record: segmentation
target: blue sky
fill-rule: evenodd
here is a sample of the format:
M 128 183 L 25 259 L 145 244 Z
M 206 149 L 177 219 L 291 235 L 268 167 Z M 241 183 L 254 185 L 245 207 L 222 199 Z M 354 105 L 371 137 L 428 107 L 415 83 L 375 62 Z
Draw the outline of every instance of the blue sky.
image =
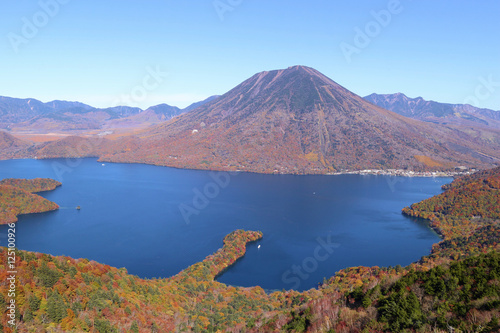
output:
M 128 0 L 51 0 L 31 1 L 4 1 L 0 15 L 0 95 L 23 98 L 31 97 L 46 101 L 57 99 L 76 100 L 99 107 L 127 104 L 144 108 L 161 102 L 182 107 L 215 94 L 222 94 L 257 72 L 283 68 L 298 64 L 313 67 L 359 95 L 402 92 L 410 96 L 451 103 L 471 102 L 477 106 L 500 110 L 500 44 L 497 36 L 500 31 L 500 2 L 496 0 L 473 1 L 387 0 L 334 1 L 330 0 L 291 1 L 275 0 L 197 0 L 185 1 L 163 0 L 136 1 Z

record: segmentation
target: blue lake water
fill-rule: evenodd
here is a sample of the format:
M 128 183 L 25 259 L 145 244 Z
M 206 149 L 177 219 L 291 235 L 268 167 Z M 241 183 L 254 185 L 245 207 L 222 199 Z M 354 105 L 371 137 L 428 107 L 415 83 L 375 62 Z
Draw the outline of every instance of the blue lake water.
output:
M 40 195 L 62 206 L 58 211 L 20 217 L 17 226 L 17 247 L 25 250 L 90 259 L 117 267 L 126 267 L 129 273 L 147 278 L 172 276 L 220 248 L 224 236 L 235 229 L 260 230 L 265 234 L 263 239 L 250 245 L 245 256 L 218 278 L 220 282 L 241 286 L 261 286 L 267 289 L 310 289 L 342 268 L 361 265 L 368 266 L 406 265 L 429 253 L 431 246 L 440 239 L 424 222 L 405 217 L 400 213 L 403 207 L 441 192 L 440 186 L 450 182 L 451 178 L 413 178 L 356 175 L 322 176 L 267 175 L 244 173 L 233 174 L 167 168 L 146 165 L 99 163 L 94 159 L 58 160 L 18 160 L 0 161 L 0 178 L 25 178 L 48 177 L 61 181 L 63 186 Z M 6 244 L 6 226 L 0 226 L 0 242 Z

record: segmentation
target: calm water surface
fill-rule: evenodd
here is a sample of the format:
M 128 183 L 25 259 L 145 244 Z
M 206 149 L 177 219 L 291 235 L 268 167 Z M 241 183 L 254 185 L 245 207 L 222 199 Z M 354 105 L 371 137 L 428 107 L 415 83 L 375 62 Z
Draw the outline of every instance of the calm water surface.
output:
M 17 225 L 17 245 L 20 249 L 93 260 L 118 267 L 126 267 L 130 273 L 147 278 L 172 276 L 220 248 L 224 236 L 235 229 L 262 230 L 264 239 L 250 245 L 246 255 L 219 278 L 220 282 L 242 286 L 259 285 L 267 289 L 309 289 L 342 268 L 359 265 L 372 266 L 406 265 L 429 253 L 432 245 L 440 238 L 422 222 L 405 217 L 400 213 L 403 207 L 441 192 L 440 186 L 450 182 L 451 178 L 410 178 L 360 175 L 322 176 L 265 175 L 240 173 L 229 177 L 225 174 L 133 164 L 98 163 L 95 159 L 62 160 L 18 160 L 0 161 L 0 178 L 25 178 L 48 177 L 62 181 L 63 186 L 41 195 L 60 205 L 60 210 L 49 213 L 21 216 Z M 6 226 L 0 226 L 0 243 L 6 244 Z M 220 177 L 216 183 L 214 174 Z

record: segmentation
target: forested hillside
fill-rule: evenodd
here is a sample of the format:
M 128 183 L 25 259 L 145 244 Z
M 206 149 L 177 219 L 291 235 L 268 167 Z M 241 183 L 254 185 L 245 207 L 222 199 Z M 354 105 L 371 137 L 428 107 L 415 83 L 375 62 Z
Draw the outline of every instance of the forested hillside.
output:
M 8 179 L 4 179 L 0 181 L 0 185 L 8 185 L 20 188 L 31 193 L 35 193 L 54 190 L 57 187 L 62 185 L 61 183 L 52 179 L 48 178 L 23 179 L 14 179 L 10 178 Z
M 58 209 L 58 205 L 34 193 L 44 191 L 52 190 L 62 184 L 51 179 L 43 179 L 39 178 L 30 180 L 26 179 L 5 179 L 0 182 L 0 224 L 12 223 L 17 221 L 17 216 L 23 214 L 47 212 Z

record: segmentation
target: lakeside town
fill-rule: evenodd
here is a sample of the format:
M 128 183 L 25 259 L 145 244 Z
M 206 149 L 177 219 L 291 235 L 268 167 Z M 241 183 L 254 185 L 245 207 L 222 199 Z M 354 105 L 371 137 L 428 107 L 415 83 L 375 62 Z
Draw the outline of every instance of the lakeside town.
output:
M 351 171 L 346 171 L 334 173 L 330 173 L 329 175 L 355 174 L 362 175 L 386 175 L 390 176 L 413 177 L 457 177 L 465 175 L 469 175 L 474 173 L 478 171 L 478 169 L 461 166 L 455 168 L 455 171 L 415 171 L 400 169 L 388 169 L 384 170 L 376 169 L 371 169 Z

